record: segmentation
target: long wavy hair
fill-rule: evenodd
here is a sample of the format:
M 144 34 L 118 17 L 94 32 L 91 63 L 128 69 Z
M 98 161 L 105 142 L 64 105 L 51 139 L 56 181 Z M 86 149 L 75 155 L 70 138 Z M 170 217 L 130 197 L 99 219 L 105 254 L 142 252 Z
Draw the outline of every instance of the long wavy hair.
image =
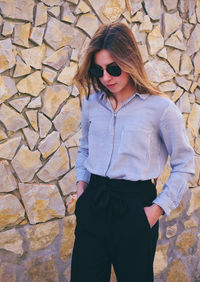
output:
M 133 82 L 136 92 L 143 94 L 162 95 L 162 91 L 148 79 L 146 72 L 144 68 L 144 64 L 136 41 L 132 32 L 129 27 L 125 24 L 121 23 L 114 23 L 106 25 L 101 25 L 91 39 L 89 45 L 83 58 L 82 63 L 77 73 L 74 78 L 74 81 L 77 85 L 81 93 L 84 93 L 88 99 L 91 92 L 91 87 L 97 92 L 101 90 L 105 92 L 108 96 L 113 94 L 100 82 L 99 79 L 90 75 L 90 69 L 94 62 L 94 57 L 96 53 L 103 49 L 107 50 L 110 54 L 116 63 L 121 69 L 129 74 Z

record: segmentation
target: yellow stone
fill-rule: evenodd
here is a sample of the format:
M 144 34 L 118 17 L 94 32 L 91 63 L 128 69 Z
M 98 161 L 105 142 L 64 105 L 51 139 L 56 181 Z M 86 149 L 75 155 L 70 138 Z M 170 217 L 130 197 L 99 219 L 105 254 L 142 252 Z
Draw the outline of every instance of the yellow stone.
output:
M 91 37 L 93 36 L 99 26 L 99 22 L 97 17 L 95 15 L 88 13 L 90 14 L 85 14 L 81 15 L 77 22 L 76 26 L 83 30 Z
M 197 253 L 198 254 L 200 255 L 200 234 L 198 234 L 198 240 Z
M 200 176 L 200 157 L 199 155 L 195 155 L 194 157 L 195 165 L 195 174 L 191 181 L 189 182 L 189 186 L 191 187 L 195 187 L 199 185 L 200 185 L 199 174 Z M 193 190 L 191 190 L 192 192 L 193 194 Z M 189 210 L 190 212 L 190 207 Z
M 158 25 L 148 34 L 148 38 L 147 36 L 150 52 L 151 55 L 155 55 L 162 47 L 163 49 L 164 44 L 164 40 L 160 32 L 160 25 Z
M 177 231 L 177 224 L 176 224 L 172 226 L 168 226 L 166 230 L 166 237 L 169 238 L 170 238 L 176 235 Z
M 38 126 L 37 115 L 38 111 L 36 110 L 28 110 L 30 111 L 26 111 L 26 116 L 27 116 L 29 121 L 31 125 L 35 131 L 38 131 Z
M 78 148 L 77 147 L 73 147 L 68 149 L 70 157 L 70 162 L 71 168 L 73 168 L 75 164 L 77 158 L 77 154 Z
M 112 22 L 116 21 L 120 17 L 123 12 L 125 8 L 125 1 L 121 0 L 107 0 L 103 12 L 104 15 Z
M 187 215 L 191 215 L 191 214 L 199 209 L 200 209 L 200 187 L 194 187 L 196 188 L 192 188 L 191 191 L 191 196 L 189 208 L 188 210 Z
M 16 65 L 13 77 L 18 77 L 23 76 L 30 73 L 31 71 L 31 67 L 29 65 L 25 64 L 23 60 L 18 56 L 17 59 Z
M 21 256 L 24 253 L 22 245 L 23 243 L 23 239 L 20 234 L 15 230 L 17 229 L 12 229 L 7 231 L 1 232 L 0 233 L 0 249 L 3 249 L 11 252 Z
M 181 55 L 181 51 L 174 49 L 167 49 L 167 59 L 168 61 L 175 71 L 176 72 L 178 73 L 179 72 L 179 68 Z
M 15 138 L 11 138 L 4 142 L 0 144 L 0 158 L 6 159 L 11 161 L 14 156 L 19 146 L 21 141 L 21 137 L 13 137 Z
M 185 221 L 184 224 L 185 228 L 187 229 L 195 227 L 198 227 L 198 223 L 195 219 L 191 217 L 191 218 Z
M 198 52 L 197 52 L 193 60 L 195 70 L 194 73 L 198 75 L 200 74 L 200 51 Z
M 145 14 L 144 19 L 140 26 L 139 31 L 147 32 L 151 32 L 153 26 L 148 15 L 146 15 Z
M 70 86 L 71 85 L 73 84 L 73 78 L 77 72 L 78 68 L 78 64 L 74 62 L 71 62 L 69 67 L 65 67 L 60 74 L 57 79 L 58 81 Z
M 167 268 L 168 264 L 168 259 L 167 252 L 169 247 L 169 243 L 168 243 L 166 244 L 165 244 L 157 246 L 154 262 L 154 271 L 155 275 L 156 275 L 160 274 L 163 270 Z
M 66 199 L 66 203 L 67 213 L 70 214 L 74 214 L 75 209 L 76 205 L 77 196 L 76 194 L 73 194 L 69 195 Z
M 173 102 L 176 102 L 180 97 L 183 93 L 185 91 L 181 88 L 179 86 L 173 94 L 172 98 Z
M 166 221 L 170 221 L 177 218 L 182 214 L 185 209 L 185 204 L 183 200 L 182 200 L 177 208 L 172 211 L 169 216 L 166 217 Z
M 199 135 L 196 139 L 195 137 L 195 145 L 194 150 L 195 148 L 196 153 L 200 154 L 200 136 Z
M 22 50 L 20 53 L 21 58 L 23 59 L 26 64 L 26 65 L 31 66 L 35 69 L 41 69 L 42 67 L 42 62 L 45 56 L 46 50 L 46 46 L 45 44 L 41 44 L 43 45 L 27 49 Z
M 0 141 L 1 141 L 7 138 L 7 136 L 5 132 L 3 132 L 5 131 L 0 128 Z
M 199 105 L 196 103 L 194 103 L 192 109 L 192 110 L 189 116 L 188 123 L 188 128 L 190 128 L 191 132 L 194 137 L 197 137 L 199 133 L 200 121 L 200 105 Z
M 14 36 L 13 43 L 17 44 L 18 45 L 22 45 L 20 46 L 27 47 L 28 49 L 29 45 L 29 40 L 28 42 L 30 32 L 31 24 L 29 23 L 25 24 L 16 24 L 15 27 L 14 32 Z
M 168 274 L 167 281 L 168 282 L 173 282 L 177 281 L 184 282 L 189 282 L 191 281 L 187 272 L 186 268 L 184 264 L 181 260 L 179 260 L 176 258 L 172 263 Z
M 193 69 L 193 65 L 190 57 L 187 53 L 185 53 L 182 55 L 181 64 L 180 70 L 179 74 L 181 75 L 185 75 L 190 74 L 190 73 Z
M 76 182 L 76 177 L 75 168 L 71 170 L 60 180 L 59 181 L 59 185 L 62 191 L 62 194 L 65 196 L 69 194 L 70 193 L 75 193 L 77 191 Z
M 80 1 L 80 2 L 77 7 L 76 10 L 81 12 L 82 13 L 88 13 L 90 10 L 90 8 L 84 1 Z
M 47 22 L 47 7 L 42 3 L 38 3 L 36 7 L 35 20 L 35 25 L 36 27 L 41 25 Z
M 193 247 L 195 242 L 194 234 L 191 230 L 191 232 L 186 232 L 184 231 L 183 233 L 179 235 L 177 239 L 176 244 L 177 247 L 179 252 L 182 252 L 186 254 L 187 253 L 189 249 Z
M 71 255 L 74 242 L 75 237 L 74 232 L 76 224 L 76 219 L 74 215 L 70 215 L 70 216 L 65 217 L 63 221 L 62 238 L 61 251 L 60 258 L 64 261 L 66 261 L 69 256 Z

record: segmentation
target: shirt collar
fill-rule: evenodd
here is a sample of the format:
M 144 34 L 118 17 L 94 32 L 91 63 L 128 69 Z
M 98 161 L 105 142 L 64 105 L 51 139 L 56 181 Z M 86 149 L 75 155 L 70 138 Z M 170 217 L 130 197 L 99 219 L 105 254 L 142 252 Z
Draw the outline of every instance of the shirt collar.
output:
M 141 94 L 137 92 L 136 92 L 127 100 L 134 98 L 136 96 L 140 97 L 142 100 L 146 100 L 150 94 Z M 107 95 L 102 91 L 100 91 L 99 94 L 99 99 L 105 102 L 106 104 L 107 99 Z

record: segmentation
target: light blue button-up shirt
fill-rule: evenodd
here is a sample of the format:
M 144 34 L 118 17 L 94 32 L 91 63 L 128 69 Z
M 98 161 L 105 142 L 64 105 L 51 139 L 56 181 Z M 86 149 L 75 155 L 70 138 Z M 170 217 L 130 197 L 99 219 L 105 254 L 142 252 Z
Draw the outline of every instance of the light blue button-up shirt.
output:
M 153 202 L 159 205 L 167 215 L 177 207 L 182 197 L 188 186 L 188 182 L 194 175 L 194 152 L 188 141 L 182 116 L 178 108 L 170 99 L 160 96 L 136 93 L 132 96 L 115 112 L 114 112 L 109 100 L 103 92 L 99 92 L 90 96 L 88 100 L 83 100 L 81 125 L 82 131 L 76 164 L 77 181 L 82 180 L 89 183 L 91 173 L 111 178 L 131 180 L 131 181 L 146 180 L 156 178 L 162 173 L 169 155 L 170 157 L 170 164 L 172 169 L 169 177 L 164 186 L 162 191 Z

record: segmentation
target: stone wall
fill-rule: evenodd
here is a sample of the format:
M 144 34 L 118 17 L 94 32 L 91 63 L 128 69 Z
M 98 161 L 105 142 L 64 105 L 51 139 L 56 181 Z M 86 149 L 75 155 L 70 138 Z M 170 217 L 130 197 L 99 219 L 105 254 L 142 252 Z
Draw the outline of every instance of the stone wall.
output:
M 78 89 L 72 83 L 72 78 L 78 67 L 79 62 L 90 39 L 100 24 L 116 21 L 124 22 L 130 26 L 138 42 L 149 77 L 178 105 L 184 117 L 190 142 L 195 150 L 196 174 L 179 207 L 167 217 L 163 216 L 160 222 L 160 233 L 155 262 L 156 281 L 200 281 L 200 185 L 200 137 L 199 133 L 200 119 L 200 0 L 188 0 L 100 0 L 67 0 L 0 0 L 0 74 L 0 230 L 0 281 L 8 282 L 19 281 L 69 281 L 71 252 L 73 246 L 75 221 L 74 210 L 76 199 L 75 175 L 74 166 L 80 134 L 80 110 Z M 160 178 L 157 187 L 159 192 L 171 169 L 167 165 L 165 172 Z M 116 281 L 113 273 L 112 281 Z

